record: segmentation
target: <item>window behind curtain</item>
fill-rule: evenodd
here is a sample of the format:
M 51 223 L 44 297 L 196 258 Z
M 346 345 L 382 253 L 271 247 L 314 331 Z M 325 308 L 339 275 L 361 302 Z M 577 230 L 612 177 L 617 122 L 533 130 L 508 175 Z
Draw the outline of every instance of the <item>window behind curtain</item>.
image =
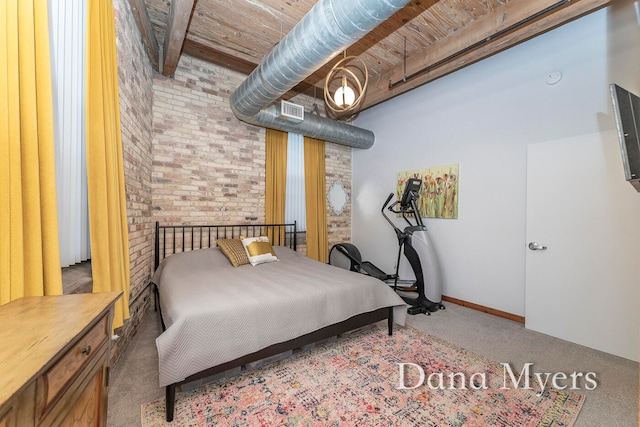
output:
M 293 133 L 288 133 L 287 152 L 287 166 L 286 189 L 285 212 L 285 223 L 292 223 L 297 220 L 297 231 L 306 231 L 306 211 L 305 188 L 304 161 L 304 136 Z
M 85 121 L 84 84 L 86 24 L 87 16 L 85 1 L 71 0 L 49 0 L 52 85 L 54 108 L 54 122 L 56 161 L 56 177 L 58 204 L 58 215 L 60 242 L 60 255 L 62 268 L 91 258 L 89 235 L 85 143 Z

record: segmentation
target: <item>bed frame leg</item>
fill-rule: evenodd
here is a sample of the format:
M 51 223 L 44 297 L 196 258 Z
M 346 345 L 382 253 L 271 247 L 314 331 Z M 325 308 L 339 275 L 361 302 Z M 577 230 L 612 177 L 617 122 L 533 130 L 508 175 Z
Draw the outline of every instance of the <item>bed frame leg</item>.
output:
M 157 312 L 158 310 L 158 289 L 157 285 L 153 284 L 154 302 L 154 311 Z
M 172 422 L 174 416 L 175 394 L 175 384 L 170 385 L 166 386 L 166 400 L 165 404 L 166 408 L 166 422 Z
M 393 332 L 393 308 L 391 307 L 387 310 L 389 310 L 388 317 L 388 335 L 391 336 L 392 336 Z

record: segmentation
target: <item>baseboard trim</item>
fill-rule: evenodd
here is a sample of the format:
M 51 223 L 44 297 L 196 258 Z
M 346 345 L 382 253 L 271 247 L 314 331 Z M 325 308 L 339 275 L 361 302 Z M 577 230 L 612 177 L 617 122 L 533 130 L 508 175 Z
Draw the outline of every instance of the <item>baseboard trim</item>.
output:
M 525 324 L 525 317 L 480 305 L 455 298 L 443 295 L 442 300 L 469 308 L 486 313 L 521 323 Z

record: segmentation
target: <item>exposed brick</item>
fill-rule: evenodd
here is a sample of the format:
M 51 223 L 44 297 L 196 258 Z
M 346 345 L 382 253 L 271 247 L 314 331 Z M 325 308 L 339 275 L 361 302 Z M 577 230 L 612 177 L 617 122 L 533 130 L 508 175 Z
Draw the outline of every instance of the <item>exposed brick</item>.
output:
M 151 179 L 152 158 L 151 154 L 153 94 L 152 69 L 127 0 L 114 0 L 116 22 L 118 71 L 121 123 L 129 239 L 130 275 L 130 317 L 117 332 L 121 338 L 115 342 L 112 358 L 113 364 L 117 361 L 131 339 L 138 325 L 149 309 L 149 292 L 146 288 L 151 272 L 153 260 L 152 220 L 151 201 Z
M 183 223 L 200 219 L 208 223 L 247 223 L 246 217 L 256 217 L 258 222 L 264 221 L 265 155 L 265 130 L 242 122 L 235 117 L 229 108 L 229 97 L 245 76 L 188 56 L 183 54 L 173 80 L 160 76 L 154 76 L 153 197 L 153 219 L 166 223 L 174 222 Z M 336 179 L 340 179 L 349 193 L 351 188 L 351 149 L 337 144 L 326 143 L 327 191 Z M 329 246 L 350 239 L 350 203 L 340 216 L 334 214 L 327 205 L 329 238 Z M 292 101 L 304 106 L 307 112 L 313 104 L 313 97 L 297 96 Z M 177 199 L 170 194 L 183 196 Z
M 265 129 L 244 123 L 234 116 L 229 105 L 229 96 L 244 79 L 244 75 L 183 55 L 172 79 L 153 72 L 127 0 L 115 0 L 119 88 L 129 239 L 131 289 L 130 318 L 118 332 L 121 337 L 116 343 L 112 361 L 116 362 L 152 305 L 151 289 L 147 287 L 153 266 L 154 221 L 169 224 L 239 223 L 264 222 L 265 190 Z M 327 142 L 326 149 L 327 192 L 336 179 L 340 180 L 351 195 L 351 148 Z M 340 215 L 335 215 L 327 204 L 329 245 L 350 240 L 351 201 Z M 314 102 L 313 98 L 300 95 L 291 100 L 310 109 Z M 306 247 L 301 244 L 300 251 L 305 254 Z

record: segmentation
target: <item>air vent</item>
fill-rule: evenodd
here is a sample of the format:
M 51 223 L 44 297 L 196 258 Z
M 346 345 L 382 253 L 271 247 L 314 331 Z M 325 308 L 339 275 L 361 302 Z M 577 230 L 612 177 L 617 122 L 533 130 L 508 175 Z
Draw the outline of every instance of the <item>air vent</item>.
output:
M 304 107 L 290 102 L 285 101 L 281 101 L 278 106 L 278 118 L 292 122 L 298 123 L 304 121 Z

